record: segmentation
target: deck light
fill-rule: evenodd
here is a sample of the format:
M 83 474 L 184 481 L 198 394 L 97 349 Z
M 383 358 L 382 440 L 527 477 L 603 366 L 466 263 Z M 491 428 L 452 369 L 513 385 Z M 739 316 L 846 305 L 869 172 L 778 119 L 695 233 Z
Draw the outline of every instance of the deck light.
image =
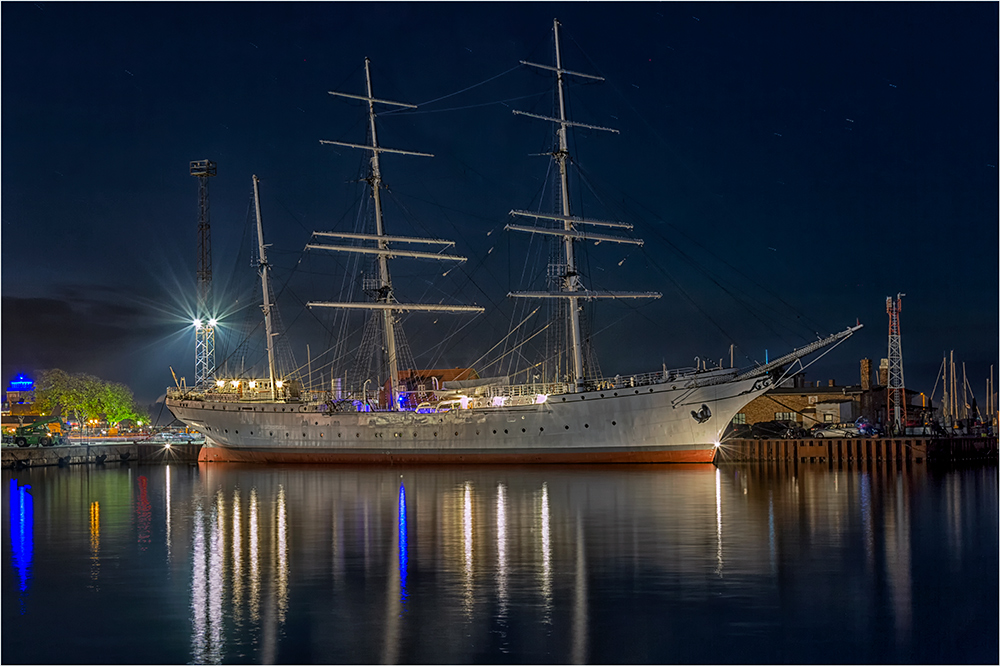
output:
M 221 379 L 220 379 L 216 381 L 216 384 L 218 388 L 223 388 L 225 384 L 225 381 Z
M 237 388 L 239 385 L 239 380 L 233 380 L 231 381 L 231 385 L 233 388 Z
M 198 318 L 197 318 L 193 320 L 193 326 L 197 329 L 201 329 L 202 325 L 202 321 Z
M 257 382 L 254 380 L 250 380 L 248 386 L 250 387 L 248 388 L 255 389 L 257 386 Z
M 217 324 L 217 319 L 215 318 L 211 318 L 208 322 L 208 326 L 214 328 Z
M 275 383 L 276 388 L 281 389 L 283 386 L 283 381 L 281 380 L 276 380 Z

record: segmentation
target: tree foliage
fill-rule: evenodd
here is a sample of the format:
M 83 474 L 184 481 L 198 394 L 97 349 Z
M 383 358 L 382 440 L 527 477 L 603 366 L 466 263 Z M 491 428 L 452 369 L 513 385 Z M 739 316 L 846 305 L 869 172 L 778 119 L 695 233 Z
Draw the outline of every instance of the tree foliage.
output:
M 35 385 L 35 402 L 42 411 L 51 413 L 59 409 L 64 416 L 72 414 L 79 420 L 87 420 L 104 417 L 110 424 L 117 424 L 125 420 L 149 422 L 148 416 L 136 405 L 132 391 L 124 384 L 109 382 L 94 376 L 82 373 L 70 374 L 60 369 L 44 370 Z

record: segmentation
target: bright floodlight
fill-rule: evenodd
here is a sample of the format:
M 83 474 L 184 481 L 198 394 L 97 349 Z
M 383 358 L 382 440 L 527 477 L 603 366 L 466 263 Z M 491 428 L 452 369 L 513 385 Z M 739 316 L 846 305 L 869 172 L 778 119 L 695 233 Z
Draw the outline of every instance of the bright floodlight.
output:
M 232 380 L 231 383 L 232 387 L 235 388 L 239 386 L 239 380 Z
M 283 384 L 283 381 L 281 380 L 276 380 L 275 383 L 276 388 L 282 388 Z
M 197 318 L 193 320 L 193 324 L 196 329 L 200 329 L 202 327 L 202 323 L 200 319 Z
M 208 326 L 213 328 L 215 327 L 217 323 L 217 319 L 213 318 L 210 318 L 208 322 Z
M 221 388 L 224 387 L 225 383 L 225 381 L 221 379 L 220 379 L 216 381 L 216 383 L 217 387 Z

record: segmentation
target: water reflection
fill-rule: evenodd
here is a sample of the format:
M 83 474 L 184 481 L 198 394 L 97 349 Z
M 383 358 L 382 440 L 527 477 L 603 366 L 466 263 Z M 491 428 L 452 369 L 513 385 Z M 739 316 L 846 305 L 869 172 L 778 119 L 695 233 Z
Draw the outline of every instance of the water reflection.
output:
M 19 486 L 17 479 L 11 479 L 9 500 L 10 514 L 10 532 L 14 566 L 17 571 L 20 611 L 22 615 L 26 612 L 27 595 L 31 573 L 34 545 L 34 501 L 32 495 L 28 492 L 32 486 L 28 485 Z
M 969 617 L 997 620 L 997 470 L 933 472 L 922 466 L 840 470 L 819 466 L 643 466 L 408 468 L 215 466 L 153 468 L 133 478 L 127 470 L 33 470 L 29 487 L 10 477 L 8 540 L 4 646 L 38 631 L 58 609 L 42 606 L 77 585 L 100 593 L 84 595 L 96 618 L 133 639 L 127 661 L 181 663 L 497 662 L 846 662 L 983 661 L 955 654 L 956 636 L 970 635 Z M 25 652 L 2 655 L 12 663 L 108 662 L 95 653 L 39 655 L 39 647 L 56 643 L 24 638 Z M 996 637 L 977 634 L 962 650 L 996 648 Z M 121 591 L 139 589 L 150 602 L 138 605 Z
M 90 552 L 91 570 L 90 577 L 93 582 L 90 586 L 93 590 L 98 591 L 97 584 L 100 572 L 100 505 L 98 501 L 90 502 L 89 513 L 90 539 Z

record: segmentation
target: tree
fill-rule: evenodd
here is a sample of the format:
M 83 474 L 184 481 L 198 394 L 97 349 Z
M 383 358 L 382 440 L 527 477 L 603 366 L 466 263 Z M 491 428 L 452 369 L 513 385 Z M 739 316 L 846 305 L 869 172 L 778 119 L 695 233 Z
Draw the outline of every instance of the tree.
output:
M 78 420 L 85 421 L 103 416 L 109 423 L 116 424 L 124 420 L 148 420 L 145 414 L 136 406 L 132 391 L 124 384 L 109 382 L 85 373 L 71 374 L 59 369 L 44 370 L 35 386 L 35 401 L 42 411 L 51 413 L 59 409 L 64 416 L 71 414 Z

